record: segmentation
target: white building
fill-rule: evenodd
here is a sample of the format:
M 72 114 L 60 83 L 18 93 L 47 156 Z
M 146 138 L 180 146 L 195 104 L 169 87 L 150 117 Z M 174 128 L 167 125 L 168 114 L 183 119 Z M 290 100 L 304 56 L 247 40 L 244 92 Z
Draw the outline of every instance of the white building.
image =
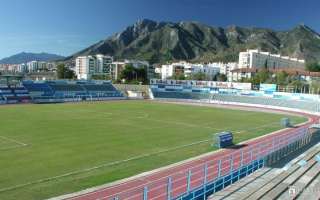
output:
M 19 65 L 18 70 L 18 71 L 22 73 L 26 73 L 28 71 L 28 67 L 27 64 L 23 63 Z
M 236 68 L 231 71 L 230 80 L 228 75 L 228 81 L 238 81 L 245 78 L 248 79 L 252 78 L 252 76 L 260 70 L 265 68 L 270 71 L 276 71 L 280 70 L 289 71 L 293 70 L 304 71 L 305 69 L 305 60 L 301 60 L 297 58 L 291 58 L 287 56 L 282 56 L 278 54 L 272 54 L 268 52 L 262 52 L 258 50 L 248 50 L 245 52 L 239 52 L 239 58 L 238 69 Z
M 113 58 L 112 57 L 98 54 L 99 55 L 91 56 L 92 55 L 86 56 L 81 56 L 76 58 L 76 62 L 75 71 L 76 74 L 78 79 L 83 79 L 87 80 L 92 78 L 93 75 L 110 75 L 111 77 L 111 63 L 113 62 Z
M 39 62 L 37 61 L 32 61 L 27 63 L 27 68 L 28 72 L 36 72 L 38 70 L 39 66 Z
M 257 68 L 257 69 L 261 68 L 266 67 L 269 69 L 273 69 L 290 68 L 304 69 L 305 67 L 305 62 L 304 60 L 300 60 L 297 58 L 291 58 L 287 56 L 282 56 L 278 54 L 272 54 L 268 52 L 262 52 L 258 50 L 248 50 L 245 52 L 240 52 L 239 55 L 239 68 Z
M 227 80 L 230 81 L 232 81 L 232 75 L 231 71 L 238 68 L 238 63 L 234 62 L 226 63 L 220 62 L 217 62 L 213 63 L 209 63 L 208 66 L 218 68 L 220 69 L 220 74 L 223 74 L 227 76 Z
M 100 54 L 98 55 L 96 55 L 96 73 L 105 74 L 106 74 L 110 75 L 111 69 L 111 63 L 113 62 L 113 58 L 109 56 L 105 56 Z
M 112 62 L 111 69 L 111 76 L 112 80 L 118 80 L 120 77 L 121 72 L 125 69 L 126 64 L 127 63 L 123 62 L 115 61 L 117 62 Z
M 204 64 L 194 64 L 183 61 L 179 62 L 165 65 L 162 65 L 161 70 L 161 78 L 164 80 L 169 78 L 175 75 L 182 74 L 186 77 L 188 77 L 193 74 L 199 73 L 203 73 L 207 75 L 209 77 L 213 77 L 220 72 L 220 68 L 217 66 L 208 65 Z
M 114 80 L 116 80 L 120 78 L 120 75 L 127 65 L 131 65 L 135 68 L 137 69 L 140 68 L 144 68 L 146 71 L 148 80 L 149 79 L 154 78 L 155 74 L 155 67 L 149 64 L 149 62 L 141 60 L 129 60 L 127 59 L 123 61 L 117 61 L 112 63 L 111 72 L 113 81 Z
M 47 62 L 38 62 L 38 71 L 44 71 L 48 70 L 48 66 Z

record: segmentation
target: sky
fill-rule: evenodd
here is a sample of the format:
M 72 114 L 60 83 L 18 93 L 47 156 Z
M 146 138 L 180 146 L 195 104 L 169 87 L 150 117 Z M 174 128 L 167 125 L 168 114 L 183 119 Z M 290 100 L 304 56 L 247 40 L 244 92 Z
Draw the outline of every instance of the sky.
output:
M 320 0 L 0 0 L 0 58 L 6 57 L 21 52 L 32 52 L 36 53 L 43 52 L 53 53 L 66 56 L 70 55 L 97 42 L 123 30 L 137 21 L 144 18 L 159 21 L 169 21 L 173 22 L 186 21 L 197 21 L 208 25 L 225 27 L 230 25 L 234 25 L 250 27 L 264 27 L 279 30 L 288 30 L 299 24 L 304 24 L 309 26 L 320 33 Z

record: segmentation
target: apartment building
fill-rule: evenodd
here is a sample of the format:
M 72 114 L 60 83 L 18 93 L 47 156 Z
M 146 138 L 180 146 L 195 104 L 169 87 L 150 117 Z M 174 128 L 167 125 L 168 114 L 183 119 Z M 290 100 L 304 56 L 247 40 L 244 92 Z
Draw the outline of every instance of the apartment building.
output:
M 256 69 L 265 68 L 272 69 L 274 70 L 283 68 L 287 68 L 304 69 L 305 67 L 305 60 L 302 60 L 297 58 L 293 58 L 286 56 L 282 56 L 279 54 L 272 54 L 269 52 L 264 52 L 257 50 L 248 50 L 245 52 L 240 52 L 239 55 L 239 65 L 238 63 L 239 68 L 258 68 Z
M 199 63 L 195 64 L 186 62 L 184 61 L 180 61 L 182 62 L 178 62 L 164 65 L 161 66 L 161 79 L 165 80 L 175 75 L 183 74 L 185 77 L 189 77 L 193 74 L 199 73 L 203 73 L 207 75 L 209 77 L 213 77 L 220 72 L 220 67 L 218 66 L 207 64 L 201 64 Z
M 77 79 L 82 79 L 87 80 L 92 78 L 92 76 L 97 75 L 107 75 L 111 76 L 111 65 L 113 61 L 112 57 L 99 54 L 97 55 L 81 56 L 76 58 L 75 72 L 77 77 Z

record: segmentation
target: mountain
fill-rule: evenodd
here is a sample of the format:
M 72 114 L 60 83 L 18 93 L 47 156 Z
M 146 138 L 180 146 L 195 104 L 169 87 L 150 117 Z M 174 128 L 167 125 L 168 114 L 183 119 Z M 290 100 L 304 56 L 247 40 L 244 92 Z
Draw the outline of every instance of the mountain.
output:
M 44 53 L 29 53 L 23 52 L 0 60 L 0 64 L 19 64 L 28 62 L 33 61 L 53 61 L 57 60 L 64 59 L 64 57 L 59 55 Z
M 304 25 L 299 25 L 288 31 L 279 31 L 263 28 L 245 27 L 231 26 L 226 28 L 209 26 L 198 22 L 181 22 L 177 23 L 167 22 L 157 22 L 145 19 L 139 21 L 133 25 L 128 27 L 122 32 L 118 33 L 87 48 L 67 58 L 69 60 L 81 55 L 97 54 L 98 53 L 111 55 L 118 59 L 124 58 L 145 59 L 153 63 L 177 60 L 204 61 L 237 61 L 239 52 L 248 49 L 258 49 L 288 56 L 296 57 L 310 61 L 320 61 L 320 35 L 309 27 Z

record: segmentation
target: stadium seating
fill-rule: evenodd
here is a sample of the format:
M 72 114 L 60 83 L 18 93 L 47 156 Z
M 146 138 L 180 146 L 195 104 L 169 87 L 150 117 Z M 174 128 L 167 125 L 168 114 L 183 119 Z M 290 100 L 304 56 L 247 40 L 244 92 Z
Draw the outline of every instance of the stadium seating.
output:
M 215 91 L 212 93 L 208 92 L 212 90 L 196 90 L 195 88 L 189 89 L 181 89 L 183 90 L 175 89 L 171 89 L 165 88 L 165 90 L 162 84 L 157 87 L 150 87 L 153 94 L 154 98 L 167 99 L 176 99 L 199 100 L 204 100 L 213 101 L 228 102 L 243 103 L 250 104 L 265 105 L 283 107 L 298 109 L 315 112 L 320 112 L 320 101 L 305 100 L 289 99 L 285 99 L 277 98 L 262 96 L 252 96 L 244 94 L 237 92 L 233 92 L 232 90 L 228 91 Z
M 54 93 L 54 96 L 66 99 L 82 99 L 86 97 L 87 95 L 87 93 L 85 89 L 80 85 L 76 84 L 58 83 L 49 83 L 49 86 L 53 89 Z
M 5 97 L 4 95 L 3 97 L 3 90 L 1 88 L 2 88 L 4 87 L 0 87 L 0 99 L 0 104 L 4 104 L 6 100 Z
M 88 94 L 90 98 L 101 98 L 118 97 L 123 97 L 121 93 L 118 91 L 117 90 L 112 84 L 108 83 L 98 84 L 93 84 L 90 83 L 86 84 L 81 85 L 84 87 Z
M 0 92 L 1 96 L 5 99 L 12 97 L 14 97 L 14 94 L 11 89 L 7 86 L 4 86 L 0 87 Z
M 14 93 L 16 97 L 19 102 L 29 102 L 31 99 L 30 95 L 28 91 L 25 87 L 21 86 L 20 86 L 13 88 L 13 93 Z
M 84 84 L 83 87 L 88 91 L 108 91 L 112 92 L 117 90 L 110 84 Z
M 47 83 L 43 82 L 33 82 L 27 81 L 29 82 L 23 82 L 24 87 L 27 89 L 32 96 L 53 96 L 54 91 L 52 89 Z
M 34 102 L 38 103 L 64 102 L 76 101 L 91 100 L 98 100 L 119 99 L 123 99 L 124 97 L 121 92 L 120 92 L 109 82 L 99 82 L 89 81 L 87 82 L 83 81 L 79 82 L 69 81 L 59 81 L 37 82 L 27 81 L 23 83 L 23 84 L 30 94 Z
M 22 86 L 14 86 L 10 87 L 6 86 L 2 86 L 1 88 L 0 86 L 0 101 L 2 102 L 9 103 L 28 102 L 31 99 L 27 90 Z
M 189 92 L 175 92 L 177 91 L 171 92 L 153 91 L 153 94 L 155 98 L 163 98 L 186 99 L 194 99 L 196 100 L 207 99 L 211 96 L 210 95 L 209 93 Z
M 319 102 L 306 101 L 300 100 L 288 100 L 271 98 L 263 97 L 253 97 L 249 96 L 233 95 L 215 94 L 212 96 L 212 100 L 220 101 L 225 102 L 233 102 L 242 103 L 255 104 L 266 105 L 283 107 L 292 108 L 310 111 L 315 111 L 313 112 L 319 111 Z
M 252 200 L 257 199 L 302 199 L 300 200 L 309 199 L 316 199 L 320 196 L 320 192 L 318 187 L 320 183 L 320 160 L 318 159 L 320 155 L 320 148 L 319 135 L 312 139 L 313 143 L 309 145 L 310 149 L 302 149 L 299 156 L 294 155 L 288 158 L 290 160 L 282 160 L 270 166 L 267 166 L 259 170 L 245 178 L 212 195 L 208 200 L 230 199 L 244 200 L 248 199 Z

